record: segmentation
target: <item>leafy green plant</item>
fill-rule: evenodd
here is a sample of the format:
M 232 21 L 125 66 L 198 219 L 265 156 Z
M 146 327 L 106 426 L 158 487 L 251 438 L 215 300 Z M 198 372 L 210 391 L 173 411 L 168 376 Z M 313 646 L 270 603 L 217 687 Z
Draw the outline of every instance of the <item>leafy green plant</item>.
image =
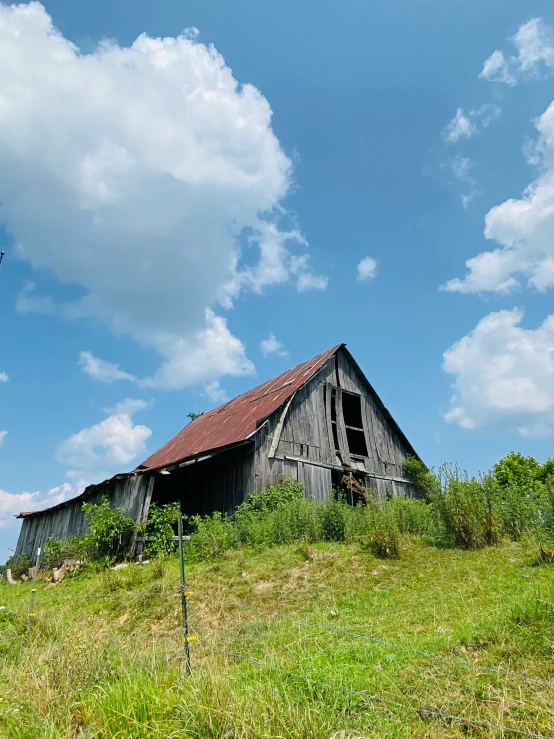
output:
M 404 460 L 403 467 L 404 475 L 412 482 L 417 491 L 418 495 L 429 501 L 438 490 L 439 484 L 436 476 L 415 456 L 409 456 Z
M 323 538 L 327 541 L 337 541 L 335 542 L 345 541 L 347 528 L 347 515 L 346 504 L 343 499 L 339 497 L 340 498 L 329 501 L 322 509 L 322 520 Z
M 70 559 L 85 559 L 87 555 L 87 538 L 84 536 L 72 535 L 62 539 L 54 536 L 49 538 L 43 549 L 42 565 L 47 569 L 60 568 L 64 561 Z
M 304 497 L 304 485 L 289 477 L 284 477 L 278 485 L 270 485 L 265 489 L 259 493 L 249 495 L 244 506 L 250 506 L 252 510 L 261 511 L 261 510 L 270 511 L 275 510 L 292 502 L 300 500 Z
M 84 503 L 82 509 L 88 520 L 89 532 L 86 536 L 86 547 L 90 556 L 107 564 L 122 558 L 127 554 L 135 526 L 134 520 L 126 515 L 125 509 L 119 508 L 112 509 L 108 499 L 104 498 L 100 504 Z
M 479 479 L 469 476 L 455 467 L 445 465 L 441 468 L 439 478 L 440 486 L 433 495 L 433 506 L 446 538 L 455 546 L 468 549 L 476 548 L 497 543 L 501 534 L 501 527 L 499 521 L 498 503 L 494 481 L 487 477 Z
M 216 512 L 210 516 L 194 516 L 190 519 L 192 530 L 187 549 L 189 553 L 199 558 L 204 558 L 208 557 L 213 558 L 220 556 L 231 548 L 233 541 L 233 525 L 231 519 L 222 515 L 220 512 Z
M 4 570 L 11 569 L 12 576 L 15 580 L 19 580 L 22 575 L 26 575 L 32 564 L 30 557 L 26 554 L 22 554 L 17 557 L 10 557 L 7 561 Z
M 493 468 L 492 475 L 499 486 L 503 488 L 515 487 L 521 491 L 526 491 L 534 488 L 537 482 L 540 481 L 542 470 L 540 463 L 531 456 L 526 457 L 520 453 L 511 452 L 496 463 Z
M 145 549 L 146 556 L 154 558 L 169 556 L 174 550 L 174 543 L 173 541 L 174 531 L 173 527 L 179 515 L 180 508 L 179 503 L 171 503 L 159 506 L 154 503 L 150 506 L 147 522 L 143 529 L 147 539 Z

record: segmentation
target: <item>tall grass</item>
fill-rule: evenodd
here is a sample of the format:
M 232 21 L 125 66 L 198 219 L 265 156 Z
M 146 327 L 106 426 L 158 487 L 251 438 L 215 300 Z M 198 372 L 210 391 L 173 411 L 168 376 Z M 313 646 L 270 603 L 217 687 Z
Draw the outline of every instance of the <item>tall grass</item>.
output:
M 312 544 L 318 542 L 346 542 L 362 539 L 382 556 L 397 556 L 399 533 L 426 534 L 432 527 L 431 508 L 422 501 L 399 499 L 381 502 L 374 500 L 350 506 L 338 491 L 323 502 L 306 499 L 302 485 L 290 479 L 284 479 L 280 485 L 272 486 L 261 494 L 252 496 L 238 508 L 233 516 L 224 516 L 219 513 L 204 517 L 196 516 L 191 519 L 192 532 L 186 548 L 189 559 L 200 559 L 220 556 L 231 549 L 242 546 L 258 548 L 301 542 Z

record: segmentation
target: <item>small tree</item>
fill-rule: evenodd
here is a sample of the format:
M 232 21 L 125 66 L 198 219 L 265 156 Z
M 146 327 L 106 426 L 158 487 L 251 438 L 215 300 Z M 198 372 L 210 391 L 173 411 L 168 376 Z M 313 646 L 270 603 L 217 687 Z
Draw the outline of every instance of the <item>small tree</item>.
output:
M 198 412 L 200 413 L 191 412 L 187 414 L 187 418 L 189 418 L 191 422 L 204 415 L 205 411 Z

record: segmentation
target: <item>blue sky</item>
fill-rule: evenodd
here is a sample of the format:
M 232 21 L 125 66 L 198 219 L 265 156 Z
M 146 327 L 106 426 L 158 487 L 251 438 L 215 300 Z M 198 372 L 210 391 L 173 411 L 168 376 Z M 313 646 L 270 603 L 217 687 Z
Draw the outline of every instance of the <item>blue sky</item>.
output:
M 6 252 L 0 275 L 0 479 L 0 561 L 17 540 L 16 511 L 44 506 L 80 491 L 83 485 L 135 466 L 185 424 L 187 412 L 204 410 L 335 344 L 345 342 L 421 456 L 433 466 L 447 459 L 477 473 L 514 448 L 546 460 L 551 453 L 554 424 L 554 324 L 551 291 L 554 281 L 554 108 L 554 13 L 547 2 L 456 1 L 231 3 L 58 0 L 27 6 L 0 5 L 0 246 Z

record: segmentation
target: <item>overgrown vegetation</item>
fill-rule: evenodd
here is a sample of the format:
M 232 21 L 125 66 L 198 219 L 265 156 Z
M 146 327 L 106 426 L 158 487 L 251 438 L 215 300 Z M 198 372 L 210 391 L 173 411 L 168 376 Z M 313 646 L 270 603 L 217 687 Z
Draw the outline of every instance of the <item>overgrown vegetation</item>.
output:
M 27 614 L 31 584 L 0 585 L 0 690 L 0 739 L 156 739 L 160 737 L 203 739 L 348 739 L 359 737 L 386 739 L 479 739 L 514 735 L 478 721 L 551 737 L 554 718 L 552 699 L 553 588 L 550 568 L 533 566 L 535 547 L 526 540 L 472 551 L 429 547 L 417 537 L 400 536 L 400 559 L 378 559 L 366 547 L 366 541 L 305 543 L 253 549 L 230 549 L 222 558 L 188 563 L 190 625 L 198 640 L 191 644 L 193 676 L 185 673 L 178 588 L 179 572 L 176 556 L 148 565 L 90 573 L 54 587 L 39 582 L 32 628 L 27 633 Z M 477 723 L 451 720 L 454 715 Z M 438 712 L 434 715 L 418 713 L 418 709 Z
M 152 739 L 159 736 L 201 739 L 347 739 L 376 736 L 382 739 L 453 739 L 511 736 L 510 730 L 551 737 L 554 715 L 551 698 L 554 597 L 551 567 L 540 565 L 554 562 L 554 481 L 551 460 L 544 465 L 512 453 L 485 475 L 474 478 L 449 465 L 430 472 L 416 460 L 407 460 L 406 471 L 422 499 L 376 498 L 370 490 L 349 489 L 359 502 L 349 506 L 341 489 L 323 503 L 307 499 L 303 487 L 290 478 L 247 499 L 231 517 L 218 514 L 188 520 L 191 534 L 186 546 L 191 632 L 200 638 L 192 645 L 193 676 L 184 671 L 178 561 L 172 554 L 176 506 L 151 507 L 148 523 L 138 532 L 146 535 L 151 565 L 91 569 L 58 585 L 38 583 L 31 629 L 27 631 L 30 584 L 0 586 L 0 739 Z M 91 532 L 86 536 L 48 542 L 43 563 L 54 568 L 68 558 L 99 558 L 106 564 L 126 556 L 134 528 L 121 510 L 111 510 L 106 502 L 87 508 Z

